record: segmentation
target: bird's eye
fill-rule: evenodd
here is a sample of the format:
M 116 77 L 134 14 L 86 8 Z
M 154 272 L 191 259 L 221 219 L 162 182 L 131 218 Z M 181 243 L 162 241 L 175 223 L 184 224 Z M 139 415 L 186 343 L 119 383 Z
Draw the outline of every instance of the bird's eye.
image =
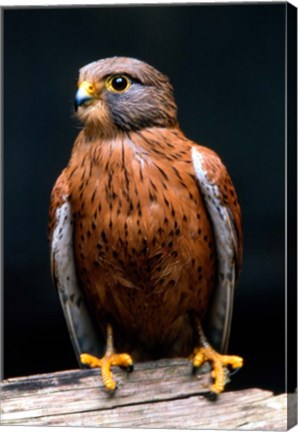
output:
M 131 82 L 128 77 L 127 77 L 123 75 L 116 75 L 118 76 L 113 76 L 108 79 L 106 83 L 106 86 L 109 91 L 120 93 L 124 92 L 130 87 L 131 83 Z

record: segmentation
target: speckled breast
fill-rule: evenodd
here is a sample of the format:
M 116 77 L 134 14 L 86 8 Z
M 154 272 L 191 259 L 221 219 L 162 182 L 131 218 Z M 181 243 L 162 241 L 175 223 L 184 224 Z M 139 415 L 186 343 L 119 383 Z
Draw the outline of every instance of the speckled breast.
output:
M 72 200 L 72 207 L 75 227 L 74 240 L 78 275 L 87 294 L 87 298 L 100 322 L 109 321 L 125 331 L 142 333 L 142 337 L 154 341 L 167 337 L 167 331 L 181 317 L 192 311 L 203 315 L 215 282 L 216 268 L 216 254 L 212 227 L 204 206 L 192 166 L 190 153 L 182 158 L 175 158 L 171 161 L 145 148 L 136 147 L 134 141 L 126 140 L 118 142 L 92 143 L 85 153 L 80 151 L 80 161 L 74 154 L 70 163 L 70 189 L 77 198 Z

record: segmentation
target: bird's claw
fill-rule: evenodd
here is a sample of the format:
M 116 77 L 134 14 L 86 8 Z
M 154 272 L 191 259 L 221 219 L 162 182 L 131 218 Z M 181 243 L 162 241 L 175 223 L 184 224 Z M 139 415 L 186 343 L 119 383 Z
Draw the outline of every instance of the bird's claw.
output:
M 97 367 L 101 369 L 102 380 L 104 385 L 107 390 L 111 391 L 115 391 L 117 387 L 116 381 L 113 378 L 111 370 L 111 366 L 118 366 L 127 368 L 127 370 L 132 371 L 133 369 L 133 362 L 132 357 L 125 353 L 123 354 L 117 354 L 113 353 L 105 356 L 101 358 L 98 358 L 89 354 L 83 353 L 80 357 L 80 361 L 85 365 L 87 365 L 92 368 L 97 368 Z
M 206 361 L 210 362 L 212 366 L 212 370 L 211 375 L 214 380 L 214 382 L 211 388 L 211 394 L 213 393 L 217 395 L 223 391 L 226 383 L 228 382 L 228 378 L 229 374 L 227 370 L 227 366 L 229 366 L 233 369 L 239 369 L 243 364 L 243 358 L 236 356 L 222 355 L 213 350 L 210 345 L 208 345 L 195 349 L 194 353 L 193 362 L 193 368 L 197 368 L 201 366 Z M 209 394 L 208 399 L 211 398 Z

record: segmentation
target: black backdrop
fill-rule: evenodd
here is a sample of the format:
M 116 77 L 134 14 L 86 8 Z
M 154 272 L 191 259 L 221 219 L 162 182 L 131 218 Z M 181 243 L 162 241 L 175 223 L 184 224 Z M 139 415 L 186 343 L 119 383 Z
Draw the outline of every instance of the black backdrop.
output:
M 9 377 L 77 367 L 56 292 L 51 282 L 47 238 L 47 215 L 50 191 L 57 177 L 67 162 L 79 125 L 72 117 L 72 107 L 78 68 L 94 60 L 115 55 L 132 56 L 148 62 L 170 76 L 175 89 L 181 127 L 188 137 L 217 151 L 229 170 L 237 190 L 243 213 L 244 237 L 244 265 L 236 295 L 230 352 L 244 356 L 246 366 L 234 378 L 231 388 L 254 386 L 284 391 L 284 272 L 284 163 L 285 109 L 284 105 L 285 65 L 285 4 L 246 5 L 197 5 L 66 8 L 4 9 L 4 86 L 4 202 L 4 376 Z

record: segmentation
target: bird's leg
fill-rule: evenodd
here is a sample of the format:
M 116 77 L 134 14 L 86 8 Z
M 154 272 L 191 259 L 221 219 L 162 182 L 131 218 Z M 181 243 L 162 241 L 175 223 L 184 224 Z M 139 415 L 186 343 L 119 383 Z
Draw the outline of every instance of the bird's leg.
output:
M 113 377 L 111 370 L 111 366 L 119 366 L 128 368 L 129 372 L 133 370 L 133 361 L 130 355 L 125 353 L 119 354 L 114 353 L 113 340 L 112 328 L 110 324 L 107 325 L 107 334 L 106 351 L 104 357 L 100 358 L 85 353 L 80 355 L 80 362 L 92 368 L 101 368 L 102 380 L 105 388 L 112 391 L 116 389 L 116 383 Z
M 243 363 L 243 359 L 239 356 L 227 355 L 219 354 L 212 348 L 207 339 L 202 328 L 201 324 L 199 320 L 197 320 L 197 329 L 200 341 L 200 347 L 195 348 L 193 358 L 193 367 L 197 368 L 207 361 L 211 363 L 212 369 L 211 375 L 214 380 L 211 390 L 212 394 L 218 395 L 220 393 L 224 390 L 225 383 L 227 371 L 226 367 L 229 366 L 234 369 L 242 367 Z

